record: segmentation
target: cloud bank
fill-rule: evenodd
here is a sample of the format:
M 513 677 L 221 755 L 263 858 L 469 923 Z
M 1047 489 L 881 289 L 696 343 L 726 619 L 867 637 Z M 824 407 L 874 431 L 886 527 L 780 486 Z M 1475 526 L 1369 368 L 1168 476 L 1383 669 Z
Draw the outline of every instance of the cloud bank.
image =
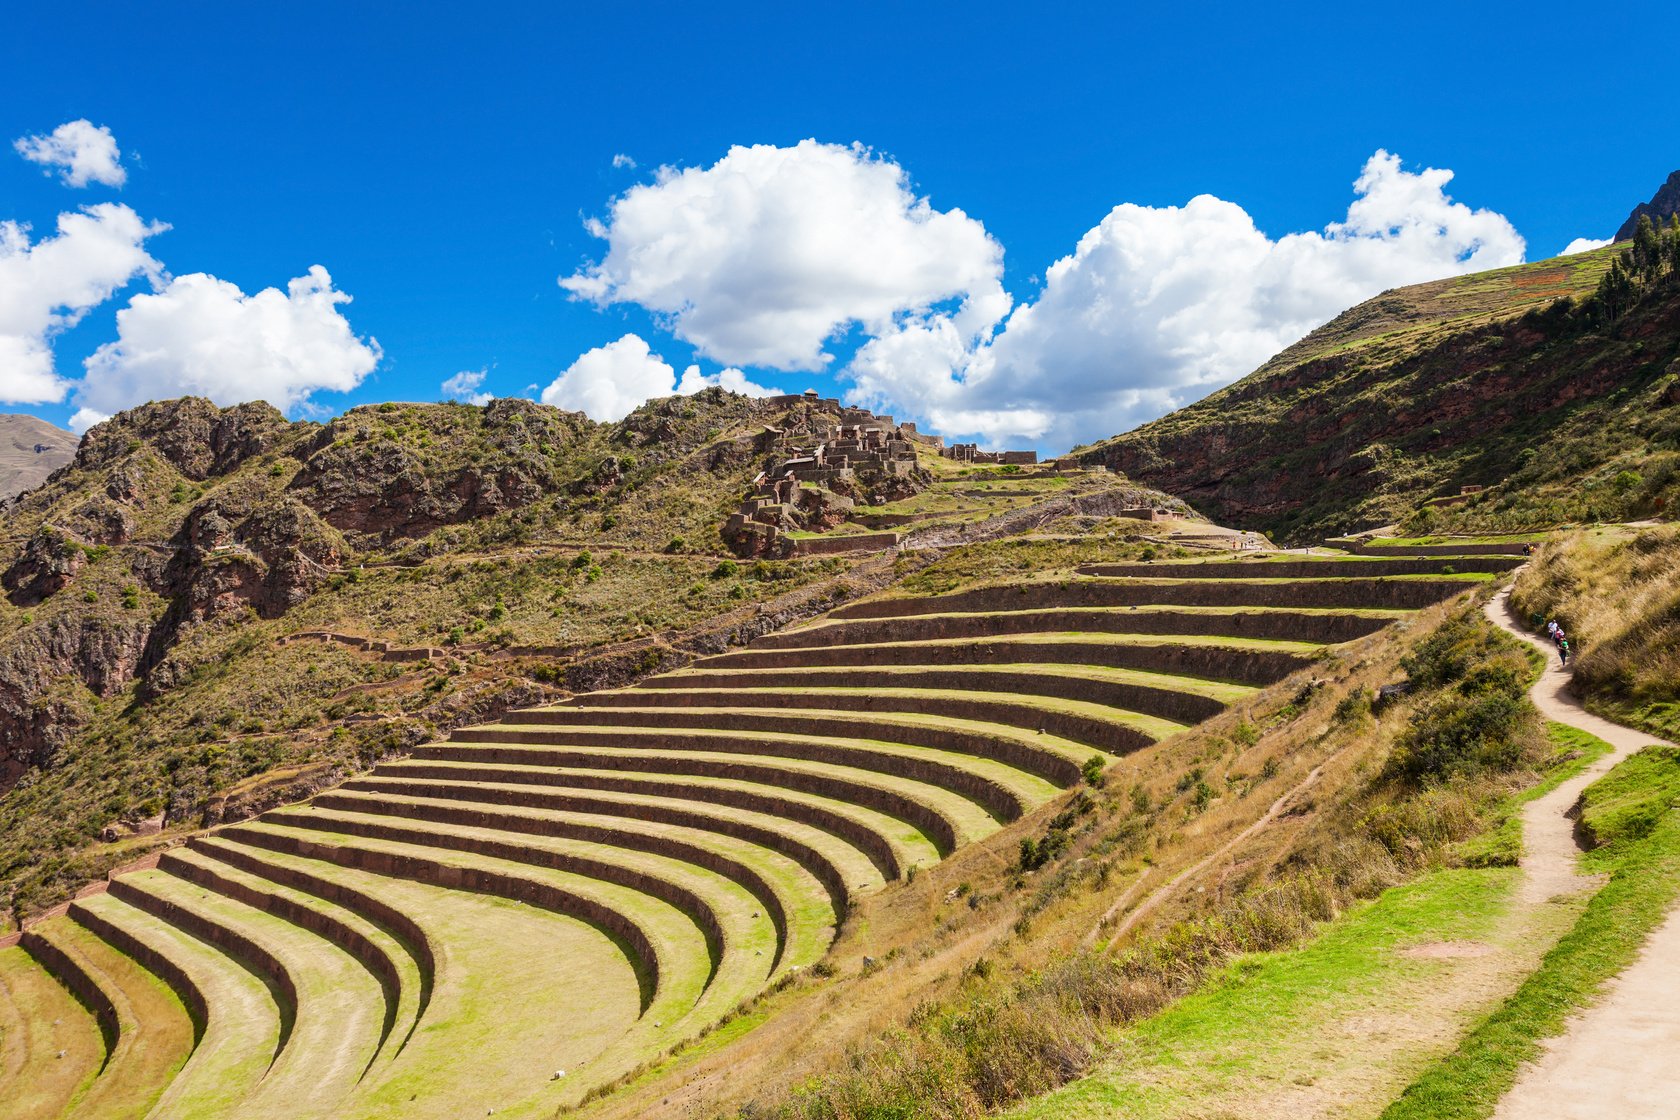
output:
M 1612 239 L 1598 239 L 1582 237 L 1576 237 L 1561 251 L 1560 256 L 1574 255 L 1600 248 L 1612 244 Z
M 31 244 L 28 226 L 0 220 L 0 401 L 12 404 L 37 404 L 61 401 L 71 385 L 55 370 L 51 340 L 136 277 L 159 278 L 163 267 L 143 248 L 146 240 L 169 228 L 161 223 L 148 223 L 127 206 L 105 203 L 58 215 L 56 233 Z
M 494 394 L 479 389 L 487 376 L 487 368 L 474 371 L 468 370 L 459 372 L 442 382 L 441 391 L 446 398 L 481 406 L 494 399 Z
M 1204 194 L 1179 207 L 1117 206 L 1064 257 L 1049 267 L 1040 297 L 1013 310 L 995 337 L 965 347 L 963 325 L 944 313 L 909 317 L 862 347 L 847 370 L 859 402 L 895 406 L 929 420 L 940 431 L 978 433 L 989 441 L 1030 440 L 1061 446 L 1113 435 L 1191 401 L 1249 372 L 1274 354 L 1346 308 L 1389 288 L 1521 262 L 1525 242 L 1502 215 L 1455 202 L 1444 192 L 1454 173 L 1434 168 L 1408 173 L 1397 156 L 1380 150 L 1363 166 L 1347 216 L 1319 231 L 1268 238 L 1240 206 Z
M 339 309 L 352 298 L 335 288 L 327 270 L 318 264 L 289 282 L 285 292 L 270 287 L 249 296 L 232 283 L 200 272 L 174 278 L 154 294 L 139 293 L 116 315 L 118 337 L 87 358 L 85 377 L 75 386 L 75 402 L 88 414 L 106 414 L 150 400 L 187 394 L 204 396 L 223 405 L 261 398 L 286 411 L 304 404 L 316 390 L 351 391 L 375 368 L 382 355 L 377 340 L 358 338 Z
M 575 297 L 603 305 L 630 301 L 656 313 L 674 335 L 720 363 L 788 370 L 820 370 L 832 361 L 824 345 L 855 323 L 872 335 L 890 329 L 895 315 L 952 300 L 962 305 L 954 315 L 960 323 L 995 322 L 1009 306 L 1001 285 L 1002 249 L 978 222 L 959 210 L 939 211 L 913 193 L 903 168 L 859 145 L 841 146 L 807 140 L 791 147 L 736 146 L 710 168 L 659 168 L 653 183 L 636 186 L 612 202 L 608 218 L 589 222 L 590 231 L 607 242 L 606 256 L 559 283 Z
M 848 400 L 916 417 L 949 434 L 1059 446 L 1106 437 L 1180 406 L 1243 375 L 1343 310 L 1388 288 L 1518 263 L 1526 252 L 1523 240 L 1503 215 L 1452 200 L 1450 169 L 1405 170 L 1398 156 L 1379 150 L 1364 164 L 1345 215 L 1318 230 L 1270 237 L 1239 205 L 1203 194 L 1178 207 L 1116 206 L 1048 271 L 1038 298 L 1015 307 L 1002 286 L 1002 249 L 979 221 L 956 209 L 940 211 L 913 192 L 905 169 L 866 148 L 805 141 L 791 147 L 735 147 L 709 168 L 660 169 L 654 180 L 612 200 L 607 217 L 588 225 L 608 245 L 604 258 L 559 281 L 574 296 L 604 306 L 627 301 L 648 309 L 669 332 L 720 363 L 790 370 L 822 370 L 834 364 L 828 345 L 854 329 L 864 340 L 837 376 L 851 383 Z M 623 415 L 644 386 L 667 392 L 662 368 L 592 391 L 595 407 Z
M 618 340 L 585 352 L 540 393 L 542 403 L 573 411 L 582 411 L 594 420 L 608 422 L 619 420 L 647 400 L 679 394 L 687 396 L 713 386 L 750 396 L 776 395 L 780 390 L 755 384 L 739 369 L 727 368 L 712 374 L 702 374 L 698 365 L 688 365 L 679 381 L 672 366 L 651 351 L 648 343 L 635 333 L 627 333 Z
M 126 181 L 126 170 L 121 166 L 119 149 L 111 130 L 102 126 L 95 126 L 85 118 L 61 124 L 51 134 L 27 136 L 14 141 L 14 149 L 27 160 L 43 166 L 49 174 L 56 169 L 65 185 L 80 188 L 95 182 L 119 189 Z

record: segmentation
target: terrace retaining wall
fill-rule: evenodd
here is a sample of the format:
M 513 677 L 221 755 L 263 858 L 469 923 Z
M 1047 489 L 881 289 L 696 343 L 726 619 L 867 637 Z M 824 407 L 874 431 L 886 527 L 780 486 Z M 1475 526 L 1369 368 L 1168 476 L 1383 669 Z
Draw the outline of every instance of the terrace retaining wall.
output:
M 1097 609 L 1077 610 L 1026 609 L 978 614 L 923 614 L 886 618 L 855 618 L 766 635 L 752 643 L 751 649 L 788 649 L 847 644 L 981 638 L 1039 633 L 1098 633 L 1224 636 L 1336 644 L 1368 635 L 1390 624 L 1394 619 L 1347 614 L 1313 614 L 1294 611 L 1236 611 L 1225 613 L 1165 610 Z
M 813 876 L 829 895 L 837 920 L 846 912 L 851 893 L 837 867 L 818 850 L 781 832 L 726 817 L 715 817 L 656 802 L 647 803 L 588 797 L 557 790 L 455 783 L 448 786 L 389 778 L 356 779 L 339 788 L 343 791 L 473 803 L 480 803 L 639 820 L 708 832 L 741 840 L 789 858 Z M 543 827 L 565 828 L 570 822 L 543 821 Z M 580 826 L 615 832 L 624 831 L 603 826 Z M 403 811 L 410 814 L 418 807 L 408 802 Z M 624 832 L 630 838 L 644 837 L 651 834 Z
M 121 1017 L 108 992 L 82 967 L 81 963 L 60 947 L 33 930 L 24 930 L 18 943 L 32 959 L 67 990 L 93 1017 L 100 1033 L 105 1052 L 99 1072 L 103 1073 L 114 1055 L 121 1038 Z
M 1296 560 L 1266 559 L 1230 562 L 1218 561 L 1194 563 L 1140 562 L 1084 565 L 1076 569 L 1080 575 L 1099 577 L 1210 579 L 1278 578 L 1285 579 L 1365 578 L 1462 573 L 1501 573 L 1511 570 L 1525 562 L 1520 558 L 1473 555 L 1448 557 L 1439 559 L 1401 558 Z
M 469 762 L 484 760 L 504 763 L 722 779 L 779 787 L 853 803 L 890 815 L 918 827 L 946 856 L 959 844 L 954 825 L 933 807 L 893 790 L 822 774 L 753 763 L 682 757 L 680 753 L 654 757 L 585 753 L 552 748 L 546 751 L 523 751 L 496 746 L 456 748 L 445 744 L 424 746 L 414 757 Z M 504 741 L 541 743 L 541 739 L 511 739 Z
M 237 829 L 240 840 L 284 853 L 315 859 L 358 870 L 519 901 L 582 921 L 607 935 L 619 947 L 636 972 L 642 988 L 642 1012 L 647 1012 L 660 988 L 663 964 L 651 941 L 637 923 L 624 914 L 593 899 L 547 883 L 482 868 L 448 864 L 438 860 L 367 849 L 242 827 Z
M 409 953 L 421 978 L 415 1019 L 422 1017 L 428 1005 L 436 971 L 435 951 L 425 930 L 406 913 L 375 897 L 341 883 L 283 865 L 266 862 L 239 847 L 222 842 L 222 838 L 237 835 L 239 828 L 230 828 L 213 835 L 193 838 L 188 847 L 206 852 L 230 866 L 295 890 L 322 898 L 360 916 L 389 933 Z
M 779 895 L 764 878 L 746 864 L 705 847 L 669 837 L 592 824 L 528 816 L 457 805 L 400 801 L 376 794 L 364 798 L 330 792 L 313 798 L 313 806 L 349 812 L 362 812 L 449 825 L 480 828 L 626 848 L 690 864 L 734 882 L 752 894 L 769 915 L 778 937 L 771 968 L 773 972 L 786 948 L 789 934 L 785 909 Z
M 72 901 L 67 911 L 69 918 L 100 938 L 117 951 L 131 958 L 156 976 L 175 993 L 187 1010 L 194 1029 L 193 1044 L 194 1050 L 201 1041 L 210 1020 L 209 1004 L 202 990 L 186 971 L 175 961 L 117 924 L 94 912 L 81 903 Z
M 1342 578 L 1273 583 L 1249 579 L 1205 579 L 1174 582 L 1139 580 L 1109 582 L 1090 578 L 1070 581 L 994 586 L 938 596 L 877 599 L 840 606 L 829 613 L 839 619 L 903 617 L 920 614 L 968 613 L 1072 607 L 1178 606 L 1420 609 L 1479 585 L 1464 580 L 1413 578 Z
M 1154 742 L 1148 735 L 1117 721 L 1003 698 L 968 696 L 885 696 L 869 691 L 812 694 L 803 692 L 709 692 L 697 694 L 651 688 L 625 693 L 591 694 L 566 702 L 584 711 L 609 706 L 628 706 L 651 712 L 672 708 L 717 708 L 814 709 L 861 713 L 930 715 L 981 721 L 1046 733 L 1112 753 L 1123 753 Z M 971 677 L 967 682 L 957 680 L 945 687 L 981 691 Z M 893 741 L 902 739 L 895 729 L 892 735 L 871 733 L 863 737 Z M 908 683 L 882 685 L 886 688 L 909 688 Z M 811 687 L 809 681 L 795 687 Z M 1057 784 L 1071 784 L 1072 778 Z
M 111 881 L 109 894 L 164 921 L 185 933 L 217 948 L 241 964 L 265 983 L 273 994 L 280 1023 L 275 1052 L 277 1056 L 284 1051 L 294 1026 L 299 1005 L 299 997 L 295 979 L 284 963 L 260 942 L 206 915 L 149 892 L 128 878 Z
M 851 666 L 900 666 L 1022 663 L 1088 665 L 1141 670 L 1266 686 L 1315 662 L 1312 654 L 1288 650 L 1254 649 L 1229 646 L 1062 641 L 1025 643 L 1005 640 L 993 641 L 867 646 L 842 646 L 788 650 L 748 650 L 706 660 L 704 668 L 757 669 Z
M 501 770 L 486 766 L 475 767 L 469 780 L 464 778 L 460 768 L 411 762 L 400 765 L 382 764 L 375 767 L 375 776 L 431 778 L 457 782 L 466 780 L 514 785 L 550 786 L 666 797 L 713 803 L 796 820 L 833 834 L 864 853 L 889 881 L 900 877 L 902 869 L 896 853 L 885 837 L 851 817 L 826 807 L 762 792 L 722 786 L 696 785 L 669 778 L 555 771 Z
M 1372 545 L 1361 542 L 1346 542 L 1341 546 L 1358 555 L 1381 556 L 1513 556 L 1526 557 L 1530 544 L 1521 542 L 1488 543 L 1442 544 L 1408 546 L 1396 545 Z
M 284 809 L 265 814 L 263 820 L 269 823 L 472 854 L 557 871 L 569 875 L 609 883 L 660 900 L 680 912 L 702 932 L 711 963 L 708 986 L 725 953 L 726 935 L 714 907 L 692 890 L 672 880 L 642 870 L 586 856 L 490 838 L 410 828 L 384 822 L 336 817 L 325 820 L 300 809 Z
M 1064 787 L 1080 780 L 1078 764 L 1057 750 L 1012 735 L 959 730 L 916 723 L 743 710 L 699 712 L 674 708 L 639 708 L 632 712 L 613 713 L 586 706 L 557 709 L 529 709 L 507 714 L 508 724 L 546 727 L 622 725 L 626 731 L 573 738 L 572 742 L 659 750 L 678 745 L 684 750 L 732 751 L 734 739 L 722 744 L 705 736 L 648 735 L 653 731 L 682 730 L 753 733 L 777 737 L 808 736 L 818 745 L 841 739 L 862 739 L 919 747 L 1002 762 Z M 503 731 L 464 729 L 451 735 L 452 741 L 544 743 L 556 740 L 542 738 L 540 732 L 522 733 L 516 738 Z M 1131 729 L 1116 726 L 1120 743 L 1146 745 L 1153 740 Z
M 721 741 L 679 736 L 638 736 L 648 741 L 632 743 L 623 735 L 608 733 L 572 733 L 554 738 L 519 739 L 498 732 L 485 735 L 478 742 L 541 744 L 541 756 L 526 751 L 522 758 L 541 758 L 537 764 L 594 769 L 626 769 L 642 772 L 672 772 L 697 776 L 722 776 L 727 768 L 742 767 L 742 772 L 763 773 L 765 766 L 680 757 L 668 762 L 670 752 L 725 750 L 732 754 L 795 759 L 886 774 L 957 793 L 977 803 L 1003 822 L 1017 819 L 1026 807 L 1020 798 L 1002 785 L 953 765 L 931 760 L 875 752 L 828 742 L 730 738 Z M 512 751 L 474 745 L 464 750 L 430 749 L 413 757 L 471 761 L 488 756 L 497 763 L 513 763 Z M 611 753 L 620 747 L 667 752 L 665 756 L 648 758 Z M 608 753 L 597 753 L 587 748 L 600 748 Z M 586 748 L 581 753 L 568 747 Z
M 386 1005 L 380 1038 L 381 1048 L 394 1025 L 400 996 L 401 978 L 396 965 L 383 948 L 355 927 L 328 913 L 300 904 L 296 900 L 251 886 L 187 859 L 176 852 L 164 854 L 160 868 L 181 879 L 275 916 L 334 944 L 357 961 L 380 985 Z
M 1220 713 L 1226 704 L 1203 694 L 1160 686 L 1106 680 L 1079 675 L 1077 670 L 1065 672 L 976 672 L 933 668 L 891 671 L 860 668 L 771 671 L 721 671 L 647 679 L 626 692 L 607 695 L 620 699 L 639 692 L 672 693 L 667 703 L 705 705 L 724 703 L 754 704 L 785 700 L 790 705 L 821 706 L 835 697 L 751 695 L 736 690 L 825 688 L 982 690 L 1014 695 L 1041 696 L 1092 703 L 1192 724 Z M 689 695 L 687 690 L 726 690 L 728 695 L 709 701 L 703 696 Z M 885 706 L 889 701 L 865 693 L 864 700 Z M 577 697 L 579 703 L 591 702 L 588 697 Z

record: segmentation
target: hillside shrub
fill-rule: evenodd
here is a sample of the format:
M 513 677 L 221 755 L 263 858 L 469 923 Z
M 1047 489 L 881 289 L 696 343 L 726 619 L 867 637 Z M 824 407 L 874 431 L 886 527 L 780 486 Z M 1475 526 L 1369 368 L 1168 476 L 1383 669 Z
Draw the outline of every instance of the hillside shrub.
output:
M 1385 773 L 1420 787 L 1484 772 L 1504 772 L 1517 768 L 1536 740 L 1537 715 L 1526 694 L 1531 672 L 1526 654 L 1469 607 L 1445 622 L 1402 663 L 1415 687 L 1423 691 L 1387 762 Z

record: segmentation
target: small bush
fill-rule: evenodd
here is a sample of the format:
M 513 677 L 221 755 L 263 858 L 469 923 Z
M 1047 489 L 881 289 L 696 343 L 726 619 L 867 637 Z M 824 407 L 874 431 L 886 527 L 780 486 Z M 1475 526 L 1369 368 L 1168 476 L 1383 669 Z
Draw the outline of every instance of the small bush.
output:
M 1085 782 L 1092 787 L 1101 787 L 1104 783 L 1104 778 L 1106 763 L 1102 755 L 1093 755 L 1081 765 L 1081 773 Z
M 1371 699 L 1368 691 L 1362 688 L 1350 693 L 1338 702 L 1333 714 L 1333 721 L 1338 724 L 1345 724 L 1357 721 L 1371 713 Z

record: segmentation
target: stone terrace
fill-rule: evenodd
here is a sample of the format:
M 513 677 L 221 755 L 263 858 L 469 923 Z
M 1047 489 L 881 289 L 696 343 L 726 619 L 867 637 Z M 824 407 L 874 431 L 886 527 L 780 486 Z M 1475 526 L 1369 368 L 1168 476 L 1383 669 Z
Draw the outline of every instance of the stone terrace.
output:
M 819 961 L 857 900 L 1012 822 L 1081 780 L 1081 765 L 1140 751 L 1313 664 L 1324 647 L 1357 638 L 1509 569 L 1515 557 L 1442 557 L 1095 565 L 1077 578 L 982 587 L 939 596 L 871 598 L 682 670 L 457 732 L 304 803 L 205 834 L 25 931 L 19 946 L 0 950 L 0 1024 L 10 1047 L 0 1081 L 24 1116 L 360 1117 L 549 1114 L 705 1029 L 777 979 Z

